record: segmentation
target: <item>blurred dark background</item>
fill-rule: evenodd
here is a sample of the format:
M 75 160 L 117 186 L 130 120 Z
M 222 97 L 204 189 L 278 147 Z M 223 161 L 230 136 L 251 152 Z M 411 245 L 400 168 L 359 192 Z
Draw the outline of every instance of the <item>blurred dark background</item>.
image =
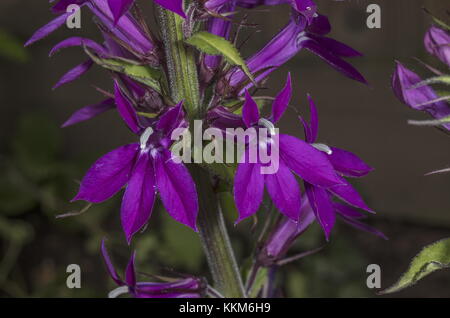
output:
M 407 126 L 407 119 L 420 119 L 426 116 L 410 110 L 394 98 L 390 85 L 395 59 L 402 61 L 420 73 L 426 73 L 413 56 L 435 66 L 437 61 L 425 54 L 422 37 L 432 21 L 420 8 L 425 7 L 438 16 L 444 16 L 444 10 L 449 8 L 447 0 L 355 0 L 341 1 L 317 0 L 321 13 L 328 15 L 333 27 L 332 36 L 363 52 L 366 56 L 352 61 L 368 80 L 371 87 L 363 86 L 345 78 L 307 51 L 301 53 L 272 76 L 269 95 L 279 90 L 288 70 L 292 72 L 295 88 L 295 102 L 301 112 L 307 112 L 305 94 L 311 92 L 319 109 L 321 142 L 354 151 L 375 168 L 374 172 L 355 184 L 378 215 L 370 218 L 370 224 L 385 232 L 391 240 L 385 241 L 340 224 L 334 230 L 331 242 L 321 253 L 289 265 L 281 271 L 285 295 L 291 297 L 376 297 L 375 291 L 366 288 L 366 266 L 373 263 L 381 265 L 383 288 L 392 284 L 407 267 L 410 260 L 423 246 L 450 235 L 449 175 L 423 176 L 427 172 L 449 166 L 448 136 L 431 128 Z M 91 163 L 100 155 L 132 139 L 131 135 L 113 112 L 64 130 L 59 127 L 71 113 L 80 107 L 99 101 L 101 96 L 92 85 L 110 90 L 111 83 L 105 72 L 96 67 L 77 81 L 52 91 L 51 87 L 68 70 L 86 58 L 79 48 L 68 49 L 50 59 L 47 54 L 52 46 L 66 37 L 78 35 L 100 39 L 87 10 L 82 12 L 82 30 L 62 29 L 30 48 L 23 49 L 22 45 L 36 30 L 51 19 L 48 1 L 1 0 L 0 8 L 0 297 L 104 297 L 113 286 L 104 268 L 99 252 L 100 239 L 105 235 L 119 270 L 123 269 L 130 252 L 124 242 L 119 219 L 119 198 L 94 206 L 81 216 L 56 220 L 55 215 L 81 209 L 83 205 L 69 202 L 76 192 L 77 183 Z M 138 251 L 139 271 L 159 273 L 172 268 L 180 272 L 199 274 L 205 271 L 205 261 L 196 236 L 161 213 L 155 212 L 145 235 L 140 235 L 133 245 Z M 288 7 L 281 7 L 252 12 L 251 19 L 261 24 L 261 32 L 255 34 L 243 49 L 246 56 L 264 45 L 284 24 L 288 16 Z M 431 275 L 414 287 L 393 297 L 450 297 L 450 271 L 442 271 Z M 229 222 L 238 254 L 242 256 L 249 246 L 248 223 L 234 228 Z M 366 8 L 371 3 L 380 4 L 382 11 L 382 29 L 367 29 L 366 24 Z M 66 288 L 66 266 L 73 263 L 82 266 L 82 289 Z M 298 243 L 298 251 L 323 244 L 323 237 L 316 225 Z M 293 116 L 286 116 L 282 127 L 291 133 L 301 134 L 300 127 Z M 152 6 L 147 3 L 144 7 L 148 19 L 153 19 Z

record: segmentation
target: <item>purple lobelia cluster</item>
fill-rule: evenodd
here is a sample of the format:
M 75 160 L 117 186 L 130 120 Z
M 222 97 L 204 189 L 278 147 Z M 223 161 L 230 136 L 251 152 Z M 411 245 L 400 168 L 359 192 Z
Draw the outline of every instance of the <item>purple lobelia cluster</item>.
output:
M 318 120 L 316 107 L 308 95 L 311 117 L 309 122 L 299 117 L 305 131 L 305 140 L 278 132 L 276 125 L 291 103 L 292 88 L 290 74 L 284 87 L 275 98 L 257 96 L 258 90 L 269 75 L 304 49 L 316 55 L 346 77 L 364 83 L 364 77 L 345 59 L 360 56 L 358 51 L 329 37 L 331 27 L 327 17 L 318 13 L 316 4 L 311 0 L 154 0 L 158 15 L 156 29 L 150 27 L 135 0 L 60 0 L 53 3 L 52 10 L 57 16 L 33 35 L 26 45 L 40 40 L 62 26 L 72 16 L 74 5 L 91 12 L 103 38 L 101 43 L 82 37 L 71 37 L 57 44 L 51 51 L 50 56 L 65 48 L 77 46 L 84 50 L 87 60 L 67 72 L 57 83 L 55 88 L 77 79 L 95 65 L 108 70 L 111 76 L 111 92 L 104 91 L 104 100 L 82 108 L 73 114 L 62 126 L 66 127 L 90 119 L 108 110 L 115 110 L 136 137 L 136 141 L 118 148 L 104 155 L 93 164 L 82 180 L 78 194 L 72 199 L 96 203 L 103 202 L 124 189 L 120 215 L 126 240 L 130 245 L 133 238 L 149 223 L 155 201 L 159 198 L 168 214 L 175 220 L 198 232 L 202 239 L 213 279 L 212 287 L 202 279 L 186 276 L 158 282 L 137 282 L 133 255 L 122 279 L 115 271 L 103 242 L 102 253 L 110 275 L 119 287 L 109 295 L 114 296 L 126 293 L 136 297 L 246 297 L 253 288 L 254 279 L 248 275 L 245 289 L 222 216 L 223 210 L 217 197 L 218 184 L 232 194 L 239 215 L 237 222 L 260 213 L 268 214 L 277 212 L 266 211 L 262 202 L 267 188 L 268 198 L 283 216 L 268 229 L 267 241 L 255 256 L 255 269 L 279 262 L 285 255 L 293 241 L 315 221 L 321 226 L 328 241 L 337 216 L 357 228 L 384 237 L 382 233 L 361 222 L 365 216 L 360 210 L 372 212 L 346 178 L 365 176 L 373 169 L 351 152 L 316 142 L 318 134 Z M 228 135 L 228 129 L 265 128 L 269 134 L 255 136 L 257 140 L 244 139 L 243 154 L 233 162 L 185 162 L 173 151 L 180 131 L 195 132 L 195 124 L 199 122 L 206 128 L 219 130 L 219 139 L 238 141 Z M 287 23 L 264 47 L 246 59 L 242 58 L 234 43 L 238 42 L 239 31 L 249 25 L 239 17 L 241 7 L 246 10 L 263 5 L 271 6 L 290 3 L 291 8 Z M 269 164 L 261 154 L 277 152 L 274 171 L 264 172 Z M 261 115 L 268 100 L 272 101 L 271 114 L 266 117 Z M 250 160 L 252 149 L 256 152 L 256 160 Z

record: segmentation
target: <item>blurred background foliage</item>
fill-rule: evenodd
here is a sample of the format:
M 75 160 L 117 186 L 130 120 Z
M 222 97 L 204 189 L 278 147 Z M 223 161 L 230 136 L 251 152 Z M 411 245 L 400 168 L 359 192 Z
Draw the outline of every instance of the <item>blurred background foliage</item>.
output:
M 52 92 L 50 86 L 71 65 L 80 61 L 80 51 L 72 50 L 54 60 L 45 59 L 49 48 L 67 35 L 67 30 L 59 32 L 52 39 L 30 49 L 23 49 L 22 43 L 40 26 L 51 18 L 46 2 L 33 2 L 22 0 L 3 0 L 0 4 L 0 190 L 0 297 L 104 297 L 115 286 L 106 273 L 99 251 L 100 241 L 105 237 L 118 271 L 122 273 L 132 251 L 125 243 L 119 219 L 120 194 L 107 202 L 93 206 L 80 215 L 57 219 L 58 215 L 83 211 L 83 203 L 69 203 L 77 190 L 78 182 L 92 162 L 100 155 L 130 139 L 130 135 L 113 114 L 107 114 L 90 122 L 65 130 L 58 127 L 72 110 L 95 101 L 95 93 L 89 84 L 94 83 L 109 87 L 110 83 L 99 70 L 95 70 L 67 88 Z M 377 169 L 367 180 L 356 185 L 379 214 L 370 223 L 386 233 L 392 239 L 387 242 L 340 224 L 335 229 L 331 240 L 321 252 L 278 269 L 279 296 L 294 297 L 374 297 L 376 292 L 366 288 L 366 266 L 374 263 L 382 266 L 382 285 L 386 286 L 394 282 L 420 247 L 448 235 L 450 221 L 448 194 L 449 178 L 424 179 L 423 174 L 446 163 L 449 153 L 447 139 L 433 131 L 408 127 L 404 122 L 414 114 L 399 104 L 392 95 L 389 85 L 389 77 L 393 68 L 393 58 L 419 56 L 426 59 L 421 41 L 429 22 L 420 9 L 424 4 L 431 10 L 443 6 L 441 1 L 380 0 L 384 16 L 383 32 L 366 33 L 363 22 L 367 1 L 341 3 L 328 1 L 317 1 L 323 12 L 331 15 L 335 37 L 360 49 L 368 56 L 356 63 L 373 85 L 372 90 L 359 87 L 336 74 L 322 63 L 305 54 L 291 62 L 286 69 L 300 70 L 301 78 L 296 81 L 296 99 L 303 102 L 305 92 L 310 91 L 317 97 L 321 118 L 321 135 L 326 141 L 358 153 Z M 154 274 L 190 273 L 199 275 L 208 271 L 199 240 L 195 233 L 170 219 L 159 203 L 143 236 L 139 234 L 131 247 L 137 250 L 137 271 Z M 417 286 L 391 297 L 450 297 L 450 275 L 444 270 L 427 278 Z M 231 207 L 225 213 L 241 265 L 253 247 L 254 235 L 250 221 L 233 227 L 234 213 Z M 259 47 L 283 24 L 286 8 L 277 9 L 267 31 L 259 33 L 245 49 L 247 54 Z M 290 254 L 309 250 L 326 244 L 318 226 L 314 225 L 295 245 Z M 66 267 L 74 262 L 82 268 L 82 289 L 66 288 Z M 399 16 L 404 16 L 404 10 L 410 10 L 411 23 L 399 23 Z M 95 38 L 95 28 L 85 27 L 80 34 Z M 298 123 L 293 120 L 282 124 L 298 133 Z M 281 83 L 285 73 L 282 69 L 272 83 Z M 256 16 L 263 23 L 264 13 Z M 327 78 L 316 77 L 326 72 Z

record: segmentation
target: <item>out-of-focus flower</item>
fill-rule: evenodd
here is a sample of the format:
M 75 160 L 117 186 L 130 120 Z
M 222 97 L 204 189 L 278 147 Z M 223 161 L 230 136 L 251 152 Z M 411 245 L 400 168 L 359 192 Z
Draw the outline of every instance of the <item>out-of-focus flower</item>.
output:
M 239 221 L 256 213 L 262 201 L 265 187 L 277 208 L 285 215 L 296 222 L 300 216 L 301 198 L 299 184 L 294 176 L 293 172 L 310 183 L 321 187 L 328 187 L 343 183 L 336 174 L 326 155 L 307 143 L 292 136 L 276 133 L 273 125 L 281 118 L 289 103 L 291 96 L 291 81 L 289 75 L 286 86 L 276 97 L 272 106 L 272 114 L 269 119 L 261 118 L 257 105 L 247 91 L 246 98 L 242 111 L 242 118 L 247 128 L 254 127 L 268 127 L 272 137 L 266 141 L 259 140 L 257 147 L 259 152 L 265 151 L 266 147 L 273 151 L 278 147 L 279 155 L 278 170 L 274 173 L 262 174 L 261 169 L 267 165 L 262 163 L 260 153 L 258 153 L 255 164 L 249 161 L 251 144 L 244 154 L 243 160 L 239 163 L 234 180 L 234 196 L 239 215 Z
M 424 111 L 428 113 L 436 119 L 441 119 L 450 116 L 450 105 L 445 101 L 436 101 L 439 97 L 431 87 L 427 85 L 423 85 L 419 87 L 413 87 L 422 81 L 420 77 L 415 73 L 403 66 L 401 63 L 397 62 L 395 70 L 392 79 L 392 85 L 394 92 L 398 99 L 408 106 L 415 110 Z M 445 129 L 450 130 L 450 123 L 441 124 Z
M 83 200 L 93 203 L 98 203 L 106 200 L 119 191 L 122 187 L 126 186 L 121 208 L 121 216 L 122 226 L 128 242 L 130 242 L 134 234 L 140 230 L 147 222 L 151 214 L 157 191 L 159 192 L 163 205 L 172 218 L 179 222 L 197 230 L 196 221 L 198 210 L 198 200 L 195 184 L 184 164 L 175 161 L 169 148 L 172 142 L 170 137 L 173 130 L 185 124 L 182 103 L 170 109 L 149 127 L 143 128 L 131 104 L 123 94 L 117 82 L 115 86 L 117 110 L 131 130 L 140 136 L 140 143 L 134 143 L 123 146 L 105 155 L 96 161 L 82 180 L 79 191 L 73 200 Z
M 206 284 L 202 279 L 191 277 L 180 279 L 174 279 L 169 282 L 139 282 L 136 280 L 135 261 L 136 253 L 133 253 L 126 268 L 124 280 L 119 276 L 110 258 L 105 245 L 104 239 L 102 242 L 101 249 L 102 255 L 108 271 L 111 277 L 119 287 L 109 293 L 109 298 L 115 298 L 123 294 L 128 294 L 137 298 L 199 298 L 204 295 L 206 288 Z
M 424 44 L 427 51 L 431 54 L 435 56 L 448 66 L 450 67 L 450 36 L 449 32 L 438 27 L 432 25 L 425 35 L 424 40 Z

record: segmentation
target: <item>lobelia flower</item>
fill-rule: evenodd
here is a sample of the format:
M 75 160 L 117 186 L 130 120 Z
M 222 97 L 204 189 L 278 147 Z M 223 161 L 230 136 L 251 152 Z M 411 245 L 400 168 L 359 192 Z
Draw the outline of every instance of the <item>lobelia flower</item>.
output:
M 300 187 L 292 171 L 305 180 L 319 187 L 328 187 L 342 183 L 324 153 L 305 142 L 292 136 L 275 132 L 274 124 L 280 119 L 287 107 L 291 96 L 291 81 L 289 75 L 284 88 L 276 97 L 272 105 L 272 114 L 269 119 L 261 118 L 257 105 L 251 96 L 246 92 L 245 101 L 242 111 L 242 117 L 246 127 L 268 127 L 272 138 L 260 141 L 257 145 L 258 152 L 262 152 L 269 148 L 273 151 L 279 151 L 278 169 L 275 173 L 263 174 L 261 169 L 265 166 L 259 153 L 254 164 L 249 159 L 251 146 L 246 150 L 237 168 L 234 181 L 234 196 L 239 215 L 238 222 L 256 213 L 262 201 L 265 187 L 274 203 L 281 213 L 297 222 L 300 214 L 301 200 Z
M 449 32 L 438 27 L 432 25 L 425 35 L 424 40 L 424 44 L 427 51 L 431 54 L 435 56 L 445 64 L 450 67 L 450 36 Z
M 131 6 L 136 0 L 108 0 L 108 4 L 112 12 L 113 12 L 114 18 L 116 22 L 128 11 Z M 179 15 L 184 18 L 187 18 L 183 10 L 183 0 L 155 0 L 153 1 L 162 7 Z
M 439 97 L 430 86 L 426 85 L 415 88 L 412 87 L 422 81 L 421 78 L 415 73 L 403 66 L 401 63 L 397 62 L 395 70 L 392 79 L 392 86 L 395 94 L 400 101 L 413 109 L 427 112 L 436 119 L 441 119 L 450 116 L 450 105 L 445 101 L 434 101 L 439 98 Z M 450 123 L 446 123 L 441 125 L 443 127 L 447 130 L 450 130 Z
M 348 151 L 336 147 L 332 147 L 322 144 L 315 144 L 318 133 L 318 123 L 319 125 L 317 110 L 312 99 L 308 96 L 311 118 L 309 125 L 303 118 L 301 118 L 304 128 L 306 141 L 310 144 L 323 152 L 333 167 L 340 180 L 340 184 L 324 188 L 311 183 L 307 180 L 304 180 L 305 190 L 309 202 L 317 220 L 323 229 L 327 240 L 335 223 L 336 213 L 343 217 L 344 221 L 362 229 L 369 229 L 367 226 L 358 224 L 357 217 L 360 213 L 352 208 L 342 204 L 332 201 L 335 196 L 350 206 L 370 212 L 373 212 L 366 204 L 359 194 L 344 177 L 361 177 L 374 170 L 364 162 L 356 155 Z
M 102 255 L 108 271 L 111 277 L 119 287 L 109 293 L 109 298 L 115 298 L 123 294 L 129 294 L 133 297 L 138 298 L 199 298 L 204 296 L 206 284 L 202 279 L 191 277 L 182 279 L 178 279 L 168 282 L 136 282 L 135 259 L 136 253 L 133 253 L 125 270 L 125 281 L 120 277 L 113 265 L 106 248 L 104 239 L 101 245 Z
M 317 14 L 312 18 L 310 24 L 304 15 L 293 12 L 289 23 L 262 49 L 257 53 L 246 60 L 248 66 L 251 73 L 255 75 L 257 82 L 262 80 L 301 51 L 303 49 L 307 49 L 318 56 L 334 68 L 346 76 L 363 83 L 367 83 L 363 76 L 350 64 L 341 58 L 346 58 L 361 56 L 362 54 L 348 46 L 326 36 L 331 30 L 329 22 L 325 16 Z M 220 85 L 219 90 L 225 93 L 228 88 L 236 90 L 242 95 L 245 88 L 250 88 L 253 84 L 249 82 L 244 72 L 238 68 L 232 68 L 225 76 L 224 82 Z
M 198 200 L 195 184 L 185 166 L 174 159 L 172 153 L 169 149 L 172 143 L 171 134 L 174 129 L 185 126 L 184 115 L 181 102 L 176 106 L 169 109 L 148 127 L 143 128 L 137 117 L 133 107 L 124 95 L 116 81 L 115 88 L 115 98 L 118 111 L 130 129 L 140 137 L 140 143 L 134 143 L 123 146 L 105 155 L 96 161 L 82 180 L 79 191 L 73 200 L 83 200 L 93 203 L 98 203 L 106 200 L 119 191 L 122 187 L 126 186 L 121 205 L 121 223 L 129 244 L 132 238 L 148 221 L 151 214 L 157 191 L 165 208 L 171 217 L 177 221 L 197 231 L 196 222 L 198 210 Z

